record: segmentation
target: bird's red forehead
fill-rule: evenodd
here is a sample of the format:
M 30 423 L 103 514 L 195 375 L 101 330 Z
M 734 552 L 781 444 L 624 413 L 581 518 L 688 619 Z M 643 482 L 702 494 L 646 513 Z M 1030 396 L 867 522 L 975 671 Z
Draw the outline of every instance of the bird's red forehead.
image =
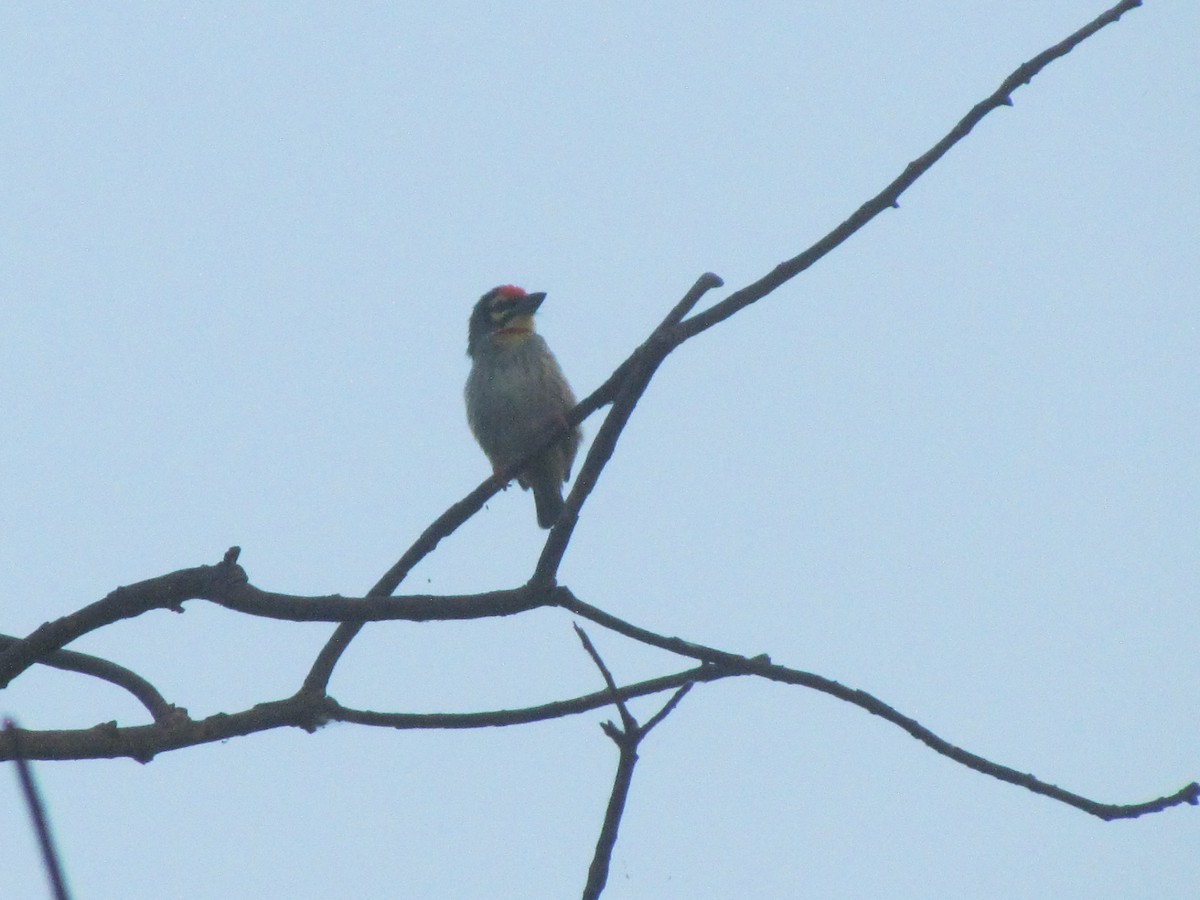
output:
M 502 285 L 495 289 L 498 297 L 506 299 L 518 299 L 527 296 L 527 292 L 523 289 L 514 285 Z

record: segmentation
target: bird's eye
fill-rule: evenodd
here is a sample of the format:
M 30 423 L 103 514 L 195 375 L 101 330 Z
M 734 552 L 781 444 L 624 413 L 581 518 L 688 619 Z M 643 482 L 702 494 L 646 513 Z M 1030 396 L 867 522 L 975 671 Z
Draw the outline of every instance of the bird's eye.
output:
M 511 296 L 500 295 L 492 299 L 489 304 L 489 313 L 493 321 L 499 322 L 511 316 L 515 302 L 518 298 Z

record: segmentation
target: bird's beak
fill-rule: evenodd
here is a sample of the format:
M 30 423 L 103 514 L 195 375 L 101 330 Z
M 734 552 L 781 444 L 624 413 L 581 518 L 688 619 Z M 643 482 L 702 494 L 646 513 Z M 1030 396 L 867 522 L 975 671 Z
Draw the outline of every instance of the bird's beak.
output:
M 525 295 L 516 301 L 513 305 L 512 309 L 514 314 L 521 315 L 519 314 L 531 315 L 536 312 L 546 297 L 546 292 L 538 292 Z

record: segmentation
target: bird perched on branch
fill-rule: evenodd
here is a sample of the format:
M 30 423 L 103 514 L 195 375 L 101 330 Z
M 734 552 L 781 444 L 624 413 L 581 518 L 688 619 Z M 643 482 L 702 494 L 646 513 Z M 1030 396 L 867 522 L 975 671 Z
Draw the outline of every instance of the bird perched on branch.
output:
M 506 471 L 565 422 L 566 415 L 577 403 L 558 363 L 544 339 L 535 331 L 533 317 L 545 298 L 545 293 L 529 293 L 514 285 L 503 285 L 486 292 L 475 305 L 469 323 L 468 354 L 473 364 L 465 386 L 467 417 L 472 432 L 498 474 Z M 522 489 L 533 489 L 539 527 L 550 528 L 557 520 L 563 508 L 562 485 L 568 478 L 582 435 L 577 426 L 536 457 L 516 477 Z

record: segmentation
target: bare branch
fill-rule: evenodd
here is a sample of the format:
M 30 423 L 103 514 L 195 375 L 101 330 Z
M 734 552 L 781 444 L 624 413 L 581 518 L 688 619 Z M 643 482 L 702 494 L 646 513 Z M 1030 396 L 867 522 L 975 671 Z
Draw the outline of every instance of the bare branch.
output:
M 1079 44 L 1103 28 L 1118 21 L 1123 14 L 1142 5 L 1140 0 L 1123 0 L 1063 40 L 1020 66 L 1004 80 L 995 92 L 974 106 L 950 131 L 927 152 L 912 162 L 885 188 L 829 233 L 799 255 L 782 263 L 761 279 L 741 289 L 710 308 L 686 320 L 674 331 L 673 341 L 681 343 L 708 329 L 762 298 L 815 263 L 846 240 L 884 210 L 899 207 L 899 197 L 957 143 L 967 136 L 987 114 L 998 108 L 1012 105 L 1011 93 L 1026 84 L 1051 62 L 1067 54 Z
M 724 286 L 724 280 L 712 272 L 706 272 L 700 276 L 696 282 L 685 295 L 670 311 L 655 330 L 654 335 L 661 335 L 678 325 L 708 291 Z
M 618 370 L 624 377 L 613 404 L 589 450 L 566 500 L 563 512 L 548 536 L 530 583 L 552 585 L 578 520 L 578 513 L 594 489 L 605 466 L 615 451 L 615 447 L 632 413 L 662 361 L 674 347 L 664 337 L 708 291 L 722 285 L 723 281 L 715 274 L 704 273 L 643 343 L 634 352 Z
M 1200 786 L 1193 782 L 1172 794 L 1134 805 L 1103 804 L 963 750 L 872 695 L 817 675 L 773 663 L 767 656 L 748 657 L 651 632 L 582 602 L 555 581 L 580 512 L 597 483 L 631 416 L 661 363 L 676 347 L 764 297 L 817 262 L 886 209 L 898 206 L 899 197 L 993 110 L 1012 103 L 1012 93 L 1087 38 L 1141 4 L 1136 0 L 1124 0 L 1077 32 L 1015 69 L 992 94 L 974 106 L 947 134 L 874 197 L 812 246 L 704 311 L 691 314 L 706 292 L 723 284 L 715 275 L 704 274 L 645 340 L 606 380 L 570 412 L 565 422 L 504 475 L 489 477 L 434 520 L 364 598 L 300 597 L 264 592 L 250 585 L 233 547 L 219 564 L 188 569 L 124 587 L 70 615 L 44 625 L 24 639 L 0 638 L 0 688 L 36 662 L 103 678 L 132 692 L 154 715 L 155 724 L 122 728 L 111 722 L 81 731 L 23 731 L 9 725 L 0 735 L 0 759 L 63 759 L 129 757 L 145 762 L 161 752 L 282 727 L 314 729 L 331 720 L 402 729 L 503 727 L 576 714 L 616 703 L 624 728 L 605 722 L 605 731 L 620 749 L 618 767 L 584 895 L 593 898 L 602 892 L 642 738 L 675 708 L 694 683 L 749 675 L 817 690 L 879 716 L 942 755 L 969 768 L 1067 804 L 1105 820 L 1132 818 L 1183 804 L 1200 805 Z M 576 631 L 604 677 L 606 690 L 522 709 L 467 713 L 387 713 L 345 708 L 325 694 L 336 663 L 367 620 L 421 620 L 509 615 L 551 603 L 630 638 L 704 663 L 686 671 L 619 688 L 583 630 Z M 148 681 L 108 661 L 61 649 L 84 633 L 154 609 L 181 610 L 184 600 L 204 599 L 247 614 L 297 621 L 336 621 L 341 623 L 314 662 L 297 695 L 197 721 L 166 702 Z M 522 588 L 461 597 L 391 596 L 411 571 L 526 464 L 575 425 L 612 403 L 570 492 L 562 518 L 550 532 L 529 583 Z M 624 701 L 673 689 L 673 696 L 644 726 L 638 725 Z
M 597 842 L 582 896 L 585 900 L 593 900 L 601 895 L 607 882 L 612 853 L 617 839 L 620 823 L 631 785 L 633 773 L 638 757 L 636 740 L 622 740 L 620 736 L 614 736 L 615 728 L 605 730 L 619 747 L 618 764 L 603 823 Z
M 294 727 L 312 731 L 326 722 L 336 721 L 402 730 L 461 730 L 514 726 L 576 715 L 613 704 L 613 693 L 609 689 L 525 708 L 459 713 L 390 713 L 347 708 L 331 698 L 302 692 L 291 698 L 258 704 L 250 709 L 233 713 L 218 713 L 201 720 L 190 720 L 184 711 L 153 725 L 119 727 L 114 721 L 78 730 L 22 730 L 22 749 L 26 759 L 52 760 L 126 758 L 148 763 L 159 753 L 285 727 Z M 715 681 L 740 675 L 736 672 L 707 665 L 617 688 L 622 700 L 659 693 L 690 683 Z M 0 732 L 0 761 L 14 758 L 14 746 L 11 740 Z
M 150 712 L 155 721 L 162 721 L 179 714 L 180 710 L 165 700 L 157 689 L 148 681 L 125 667 L 99 657 L 68 650 L 57 650 L 38 660 L 40 664 L 65 671 L 70 671 L 95 677 L 126 689 Z M 18 637 L 0 634 L 0 653 L 22 641 Z
M 245 614 L 298 622 L 347 622 L 347 628 L 357 629 L 365 621 L 405 620 L 410 621 L 457 620 L 511 615 L 552 603 L 552 594 L 533 586 L 461 596 L 418 595 L 403 597 L 372 595 L 362 598 L 349 598 L 338 595 L 307 597 L 265 592 L 249 584 L 244 570 L 236 562 L 235 547 L 220 564 L 181 570 L 114 590 L 109 595 L 72 614 L 43 625 L 24 639 L 0 641 L 0 689 L 29 667 L 83 635 L 113 623 L 157 609 L 182 610 L 184 601 L 202 599 Z M 76 657 L 76 667 L 84 664 Z
M 468 713 L 384 713 L 349 709 L 331 700 L 329 718 L 333 720 L 401 729 L 468 729 L 511 726 L 563 717 L 602 708 L 614 702 L 613 693 L 607 689 L 575 698 L 522 709 Z M 676 673 L 617 688 L 622 701 L 654 694 L 693 683 L 717 681 L 742 674 L 713 666 L 704 665 Z
M 573 626 L 584 647 L 600 671 L 608 687 L 610 695 L 618 708 L 622 722 L 620 729 L 611 722 L 604 722 L 601 727 L 619 749 L 619 759 L 602 828 L 598 838 L 583 895 L 584 899 L 599 897 L 607 881 L 612 852 L 614 848 L 638 757 L 638 749 L 645 736 L 675 708 L 691 687 L 690 682 L 680 687 L 646 726 L 641 726 L 629 711 L 618 690 L 612 675 L 584 630 L 577 623 Z
M 548 536 L 531 582 L 552 584 L 571 537 L 579 511 L 613 451 L 620 433 L 662 359 L 675 347 L 767 295 L 834 249 L 886 208 L 897 207 L 899 196 L 995 107 L 1011 104 L 1011 92 L 1027 82 L 1051 61 L 1069 52 L 1080 42 L 1140 4 L 1140 0 L 1124 0 L 1091 23 L 1018 68 L 994 94 L 979 103 L 932 149 L 909 165 L 890 185 L 817 243 L 799 255 L 777 266 L 771 273 L 690 319 L 679 321 L 707 290 L 723 284 L 717 276 L 706 273 L 672 310 L 647 341 L 613 372 L 609 379 L 572 410 L 561 427 L 553 430 L 505 475 L 511 478 L 547 447 L 602 406 L 622 394 L 621 410 L 614 406 L 596 438 L 567 499 L 562 517 Z M 371 596 L 391 594 L 411 568 L 501 489 L 507 479 L 491 477 L 440 516 L 370 592 Z M 324 691 L 337 661 L 362 626 L 348 622 L 339 627 L 319 655 L 304 682 L 304 691 Z
M 502 477 L 492 476 L 437 518 L 368 593 L 368 598 L 391 595 L 415 565 L 478 510 L 533 459 L 629 386 L 632 367 L 645 346 L 656 340 L 661 343 L 661 335 L 690 311 L 706 292 L 723 284 L 717 275 L 705 272 L 675 306 L 646 342 L 615 370 L 611 376 L 571 411 L 560 426 L 550 431 Z M 615 422 L 603 442 L 595 441 L 577 477 L 558 526 L 551 530 L 532 581 L 538 584 L 552 586 L 554 574 L 570 539 L 580 507 L 594 486 L 638 397 L 645 388 L 643 383 L 619 423 Z M 339 626 L 319 654 L 305 679 L 302 690 L 319 693 L 326 690 L 335 665 L 363 625 L 347 622 Z M 645 381 L 654 373 L 652 368 Z
M 617 707 L 626 733 L 637 731 L 637 723 L 621 696 L 611 673 L 586 633 L 577 623 L 573 627 L 583 646 L 599 670 L 609 690 L 613 702 Z
M 44 865 L 54 893 L 55 900 L 68 900 L 69 894 L 65 883 L 65 879 L 54 843 L 45 809 L 28 763 L 23 755 L 18 736 L 19 730 L 12 719 L 6 717 L 3 722 L 3 732 L 11 741 L 19 779 L 30 817 L 36 833 Z
M 232 548 L 220 564 L 182 570 L 125 587 L 118 588 L 106 597 L 56 621 L 43 624 L 25 639 L 0 652 L 0 689 L 6 687 L 12 679 L 47 654 L 60 648 L 84 634 L 122 619 L 135 617 L 152 609 L 181 609 L 180 603 L 188 599 L 205 598 L 228 589 L 231 583 L 244 583 L 245 574 L 236 563 L 236 548 Z
M 689 682 L 678 688 L 664 706 L 642 726 L 642 735 L 647 734 L 670 714 L 690 691 L 695 682 Z
M 1172 794 L 1146 802 L 1126 805 L 1100 803 L 981 757 L 951 743 L 867 692 L 847 687 L 831 679 L 772 663 L 766 654 L 751 658 L 675 638 L 666 637 L 631 624 L 575 598 L 568 589 L 558 588 L 559 604 L 574 613 L 641 642 L 706 662 L 718 667 L 783 683 L 799 685 L 830 695 L 859 707 L 897 726 L 935 751 L 971 769 L 1059 801 L 1106 820 L 1133 818 L 1182 804 L 1197 805 L 1200 801 L 1200 785 L 1194 782 Z

